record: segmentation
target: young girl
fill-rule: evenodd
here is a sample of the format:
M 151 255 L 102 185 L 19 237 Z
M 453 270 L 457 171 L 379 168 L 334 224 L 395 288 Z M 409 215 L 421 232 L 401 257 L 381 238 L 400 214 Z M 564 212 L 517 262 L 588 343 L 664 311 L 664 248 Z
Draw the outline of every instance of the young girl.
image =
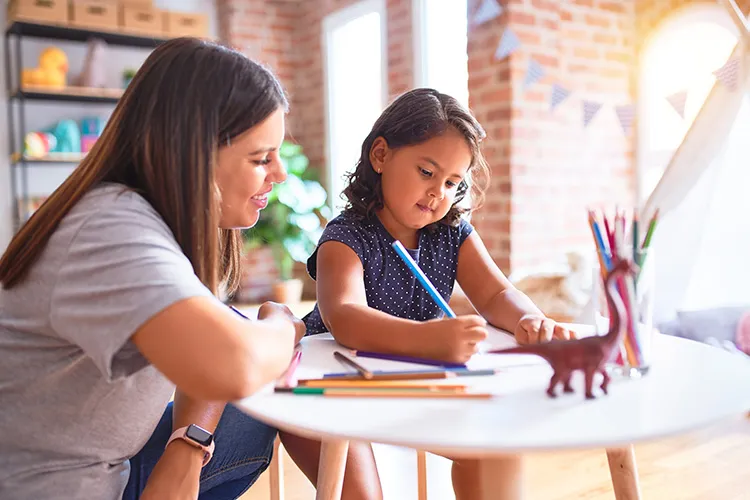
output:
M 316 280 L 318 304 L 305 319 L 308 334 L 329 331 L 341 345 L 356 349 L 422 357 L 461 363 L 468 361 L 486 335 L 486 322 L 514 334 L 520 344 L 570 338 L 570 331 L 546 317 L 523 293 L 513 287 L 491 258 L 477 232 L 462 216 L 470 212 L 463 202 L 467 192 L 476 207 L 483 196 L 482 181 L 489 171 L 479 148 L 485 134 L 480 124 L 453 98 L 431 89 L 415 89 L 399 97 L 383 112 L 363 144 L 359 160 L 344 192 L 348 203 L 343 213 L 328 223 L 316 251 L 308 261 L 308 272 Z M 449 301 L 456 279 L 480 315 L 466 315 L 451 319 L 442 318 L 440 309 L 391 247 L 395 239 L 403 244 L 445 300 Z M 474 498 L 478 461 L 460 461 L 453 464 L 453 480 L 457 498 Z

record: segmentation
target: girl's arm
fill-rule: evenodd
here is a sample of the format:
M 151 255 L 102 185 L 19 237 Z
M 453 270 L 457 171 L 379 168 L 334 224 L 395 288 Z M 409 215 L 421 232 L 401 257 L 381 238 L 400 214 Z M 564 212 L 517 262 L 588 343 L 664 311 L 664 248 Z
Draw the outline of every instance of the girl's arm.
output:
M 362 263 L 353 250 L 345 244 L 335 241 L 329 241 L 319 247 L 317 257 L 317 291 L 318 305 L 323 322 L 328 330 L 340 344 L 354 349 L 425 357 L 463 362 L 474 352 L 474 345 L 486 337 L 483 320 L 476 316 L 464 316 L 454 319 L 421 322 L 399 318 L 377 310 L 368 306 L 364 284 Z
M 245 320 L 215 299 L 200 297 L 193 297 L 175 303 L 154 316 L 140 327 L 132 337 L 133 342 L 143 355 L 184 393 L 195 399 L 219 401 L 232 401 L 248 396 L 281 375 L 290 362 L 296 340 L 304 333 L 304 329 L 285 307 L 275 306 L 259 311 L 259 321 Z
M 568 338 L 572 333 L 545 316 L 529 297 L 513 286 L 494 262 L 477 232 L 473 231 L 460 247 L 458 262 L 457 279 L 461 287 L 478 312 L 493 326 L 515 334 L 519 342 L 525 343 L 556 338 Z

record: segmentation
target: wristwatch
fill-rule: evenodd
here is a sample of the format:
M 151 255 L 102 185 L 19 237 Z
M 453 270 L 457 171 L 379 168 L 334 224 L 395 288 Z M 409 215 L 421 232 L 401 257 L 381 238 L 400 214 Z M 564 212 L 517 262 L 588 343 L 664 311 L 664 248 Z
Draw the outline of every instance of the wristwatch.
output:
M 197 425 L 191 424 L 188 426 L 180 428 L 174 431 L 167 442 L 167 446 L 176 439 L 182 439 L 191 445 L 204 451 L 203 467 L 211 460 L 215 446 L 213 434 Z

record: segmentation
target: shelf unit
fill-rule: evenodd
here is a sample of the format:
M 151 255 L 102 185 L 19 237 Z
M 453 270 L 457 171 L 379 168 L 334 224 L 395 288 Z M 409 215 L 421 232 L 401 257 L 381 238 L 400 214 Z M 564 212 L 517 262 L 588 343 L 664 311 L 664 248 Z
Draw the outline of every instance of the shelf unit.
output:
M 40 87 L 21 87 L 21 74 L 24 63 L 22 56 L 22 38 L 39 38 L 43 39 L 85 43 L 93 37 L 101 39 L 109 45 L 153 49 L 168 39 L 163 38 L 110 31 L 91 30 L 62 25 L 41 23 L 16 20 L 9 23 L 6 28 L 4 40 L 5 58 L 5 81 L 8 98 L 7 124 L 8 134 L 8 146 L 10 151 L 11 197 L 14 205 L 13 216 L 14 232 L 18 229 L 30 214 L 25 209 L 30 205 L 29 186 L 29 169 L 39 166 L 65 165 L 69 167 L 78 163 L 85 156 L 81 154 L 51 154 L 42 158 L 30 158 L 22 155 L 25 134 L 29 132 L 26 128 L 26 104 L 30 102 L 86 104 L 116 104 L 123 93 L 121 89 L 98 89 L 79 87 L 67 87 L 59 90 Z

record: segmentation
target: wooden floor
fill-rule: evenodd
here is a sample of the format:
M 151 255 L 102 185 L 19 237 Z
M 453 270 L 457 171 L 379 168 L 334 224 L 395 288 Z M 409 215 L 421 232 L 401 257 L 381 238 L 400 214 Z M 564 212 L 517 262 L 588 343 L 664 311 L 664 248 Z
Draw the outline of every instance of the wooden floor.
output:
M 635 446 L 643 499 L 674 500 L 721 500 L 750 499 L 750 418 L 740 418 L 690 434 Z M 603 452 L 593 451 L 570 452 L 529 455 L 526 464 L 529 500 L 570 500 L 613 499 L 606 457 Z M 385 447 L 384 451 L 376 448 L 376 455 L 384 485 L 385 500 L 416 499 L 416 459 L 406 450 Z M 442 458 L 428 456 L 428 500 L 454 499 L 448 475 L 449 464 Z M 285 500 L 308 500 L 314 498 L 314 489 L 286 455 L 285 460 Z M 241 500 L 269 500 L 268 474 L 266 472 Z

